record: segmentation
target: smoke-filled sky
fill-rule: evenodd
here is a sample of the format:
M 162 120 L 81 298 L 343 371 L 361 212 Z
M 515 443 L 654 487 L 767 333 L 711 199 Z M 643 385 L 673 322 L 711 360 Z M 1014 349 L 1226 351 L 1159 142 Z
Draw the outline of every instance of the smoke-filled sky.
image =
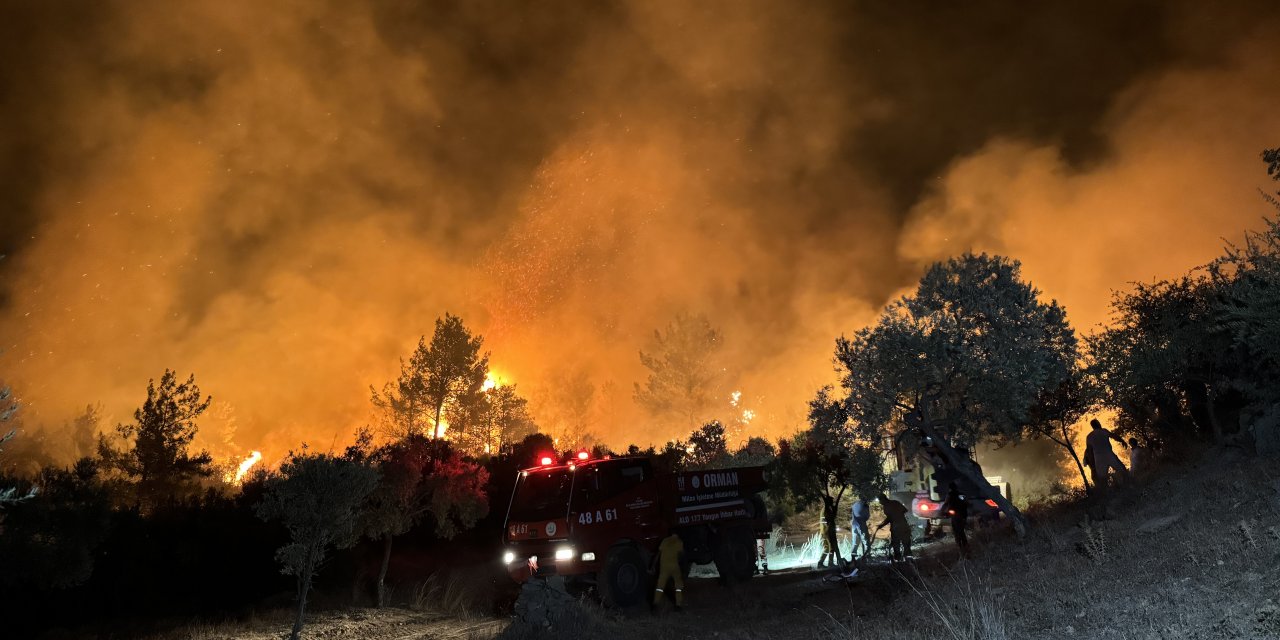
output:
M 683 426 L 653 424 L 633 404 L 631 388 L 644 375 L 636 352 L 677 313 L 703 313 L 725 334 L 725 364 L 762 434 L 780 436 L 799 427 L 811 392 L 830 381 L 833 339 L 862 327 L 931 260 L 969 250 L 999 251 L 1021 259 L 1032 282 L 1063 302 L 1079 328 L 1105 321 L 1110 290 L 1202 264 L 1269 211 L 1256 191 L 1267 179 L 1257 153 L 1280 142 L 1280 4 L 1116 1 L 1031 3 L 550 1 L 186 2 L 0 2 L 0 323 L 0 375 L 22 399 L 24 422 L 56 425 L 98 401 L 112 422 L 126 419 L 165 367 L 191 373 L 218 404 L 218 420 L 236 422 L 235 446 L 280 454 L 304 440 L 327 447 L 369 420 L 368 387 L 392 379 L 402 358 L 447 310 L 484 335 L 497 372 L 518 384 L 542 417 L 556 415 L 565 389 L 590 380 L 593 430 L 615 445 L 682 434 Z

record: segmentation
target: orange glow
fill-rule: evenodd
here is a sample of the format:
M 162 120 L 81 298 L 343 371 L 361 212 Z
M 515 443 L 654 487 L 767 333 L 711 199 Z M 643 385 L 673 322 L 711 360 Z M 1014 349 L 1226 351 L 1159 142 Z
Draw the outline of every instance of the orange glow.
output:
M 1265 212 L 1255 188 L 1269 182 L 1256 154 L 1280 125 L 1274 17 L 1215 45 L 1193 37 L 1189 47 L 1213 65 L 1151 63 L 1131 75 L 1106 73 L 1105 87 L 1062 93 L 1080 101 L 1042 106 L 1019 79 L 1061 82 L 1047 74 L 1002 73 L 981 92 L 942 83 L 990 68 L 1022 72 L 1042 56 L 1026 55 L 991 66 L 971 49 L 939 76 L 901 83 L 902 69 L 933 73 L 916 59 L 943 41 L 903 23 L 890 29 L 821 8 L 795 12 L 789 4 L 624 2 L 625 10 L 529 15 L 480 3 L 439 20 L 395 19 L 416 3 L 232 3 L 192 0 L 173 11 L 164 3 L 114 3 L 109 20 L 82 20 L 85 33 L 41 25 L 32 36 L 57 36 L 28 53 L 25 37 L 6 62 L 37 81 L 14 96 L 13 144 L 0 144 L 9 184 L 0 240 L 0 375 L 22 401 L 25 426 L 50 425 L 47 444 L 64 464 L 91 452 L 62 427 L 88 402 L 101 403 L 103 415 L 126 420 L 145 398 L 146 381 L 172 366 L 228 408 L 228 419 L 200 416 L 200 435 L 235 483 L 260 462 L 241 459 L 252 446 L 275 461 L 304 441 L 339 452 L 372 417 L 368 390 L 396 380 L 400 362 L 446 310 L 462 317 L 501 367 L 489 371 L 481 389 L 517 388 L 538 428 L 566 452 L 590 444 L 660 446 L 715 418 L 726 425 L 734 448 L 751 436 L 788 437 L 807 423 L 807 404 L 818 387 L 839 382 L 830 365 L 835 338 L 863 328 L 933 260 L 967 250 L 1000 252 L 1022 260 L 1026 277 L 1065 305 L 1078 330 L 1106 321 L 1111 290 L 1203 265 Z M 679 313 L 705 314 L 724 337 L 722 377 L 700 415 L 656 417 L 634 400 L 648 373 L 638 357 L 655 331 Z M 462 442 L 470 425 L 431 424 L 433 418 L 414 418 L 406 429 Z M 890 64 L 848 48 L 884 37 L 906 45 Z M 989 105 L 967 100 L 1007 81 L 1017 95 L 988 95 Z M 1169 20 L 1167 37 L 1190 37 L 1192 21 Z M 478 56 L 458 42 L 502 43 Z M 74 55 L 65 53 L 64 33 L 76 33 Z M 100 81 L 103 63 L 123 81 Z M 1062 477 L 1080 483 L 1073 461 Z

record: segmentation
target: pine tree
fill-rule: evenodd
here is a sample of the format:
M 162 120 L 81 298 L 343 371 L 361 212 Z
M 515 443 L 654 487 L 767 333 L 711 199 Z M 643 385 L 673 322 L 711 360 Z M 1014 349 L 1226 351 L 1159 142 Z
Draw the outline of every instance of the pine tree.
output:
M 209 406 L 212 398 L 202 397 L 193 375 L 179 384 L 175 372 L 166 369 L 157 386 L 155 379 L 148 382 L 147 397 L 143 405 L 135 411 L 133 424 L 118 424 L 115 429 L 118 439 L 124 442 L 126 448 L 118 449 L 105 436 L 99 439 L 99 454 L 106 466 L 118 471 L 135 484 L 138 504 L 145 509 L 151 509 L 164 502 L 192 494 L 196 488 L 196 481 L 213 473 L 211 456 L 203 451 L 194 455 L 188 450 L 197 430 L 196 420 Z

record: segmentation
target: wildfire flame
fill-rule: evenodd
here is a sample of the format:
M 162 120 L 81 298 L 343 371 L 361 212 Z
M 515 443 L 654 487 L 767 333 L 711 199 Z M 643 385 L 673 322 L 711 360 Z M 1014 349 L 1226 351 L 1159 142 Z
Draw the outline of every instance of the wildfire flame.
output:
M 250 469 L 262 459 L 262 455 L 260 451 L 251 451 L 249 456 L 245 460 L 240 463 L 232 481 L 236 484 L 240 484 Z
M 497 375 L 491 371 L 486 374 L 482 389 L 483 392 L 487 392 L 497 387 L 502 386 L 501 381 Z

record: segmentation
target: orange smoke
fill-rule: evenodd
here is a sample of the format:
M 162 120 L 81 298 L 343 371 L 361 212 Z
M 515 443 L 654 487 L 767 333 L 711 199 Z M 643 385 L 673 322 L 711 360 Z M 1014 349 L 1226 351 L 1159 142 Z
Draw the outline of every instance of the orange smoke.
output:
M 1037 57 L 986 46 L 941 47 L 934 36 L 954 14 L 911 17 L 854 3 L 661 3 L 627 0 L 581 11 L 525 11 L 470 2 L 441 17 L 414 3 L 273 3 L 200 0 L 171 5 L 106 1 L 103 20 L 76 19 L 65 33 L 40 12 L 2 33 L 48 39 L 1 61 L 21 70 L 14 95 L 31 113 L 13 132 L 37 137 L 7 150 L 41 175 L 13 186 L 32 222 L 0 240 L 13 253 L 0 262 L 0 372 L 23 402 L 22 421 L 55 431 L 84 404 L 100 402 L 105 416 L 126 417 L 144 400 L 146 382 L 169 368 L 187 372 L 235 418 L 234 444 L 219 450 L 220 459 L 252 447 L 273 459 L 301 444 L 337 450 L 371 420 L 368 388 L 396 378 L 399 362 L 446 311 L 462 316 L 504 368 L 496 384 L 517 383 L 539 424 L 556 433 L 585 430 L 615 447 L 687 436 L 687 427 L 654 420 L 632 401 L 632 387 L 646 375 L 637 354 L 676 313 L 704 314 L 723 333 L 726 382 L 752 400 L 747 407 L 723 402 L 723 420 L 775 438 L 800 428 L 813 390 L 836 379 L 830 365 L 834 337 L 859 329 L 930 260 L 969 249 L 1001 251 L 1022 259 L 1029 278 L 1066 306 L 1078 328 L 1104 320 L 1109 292 L 1131 280 L 1167 276 L 1208 258 L 1263 213 L 1254 188 L 1265 180 L 1255 156 L 1277 130 L 1280 64 L 1267 14 L 1225 21 L 1250 26 L 1217 44 L 1200 29 L 1167 35 L 1215 64 L 1093 60 L 1090 68 L 1130 70 L 1087 92 L 1107 115 L 1087 123 L 1105 149 L 1083 161 L 1059 146 L 1053 125 L 1080 127 L 1076 113 L 1040 113 L 1031 128 L 1014 116 L 1046 107 L 1017 82 L 995 105 L 935 108 L 926 94 L 937 86 L 947 100 L 969 95 L 966 79 L 1039 81 Z M 1022 42 L 1003 8 L 994 23 L 1020 48 L 1071 38 Z M 1029 27 L 1052 29 L 1058 16 L 1028 6 Z M 947 29 L 953 45 L 993 34 Z

